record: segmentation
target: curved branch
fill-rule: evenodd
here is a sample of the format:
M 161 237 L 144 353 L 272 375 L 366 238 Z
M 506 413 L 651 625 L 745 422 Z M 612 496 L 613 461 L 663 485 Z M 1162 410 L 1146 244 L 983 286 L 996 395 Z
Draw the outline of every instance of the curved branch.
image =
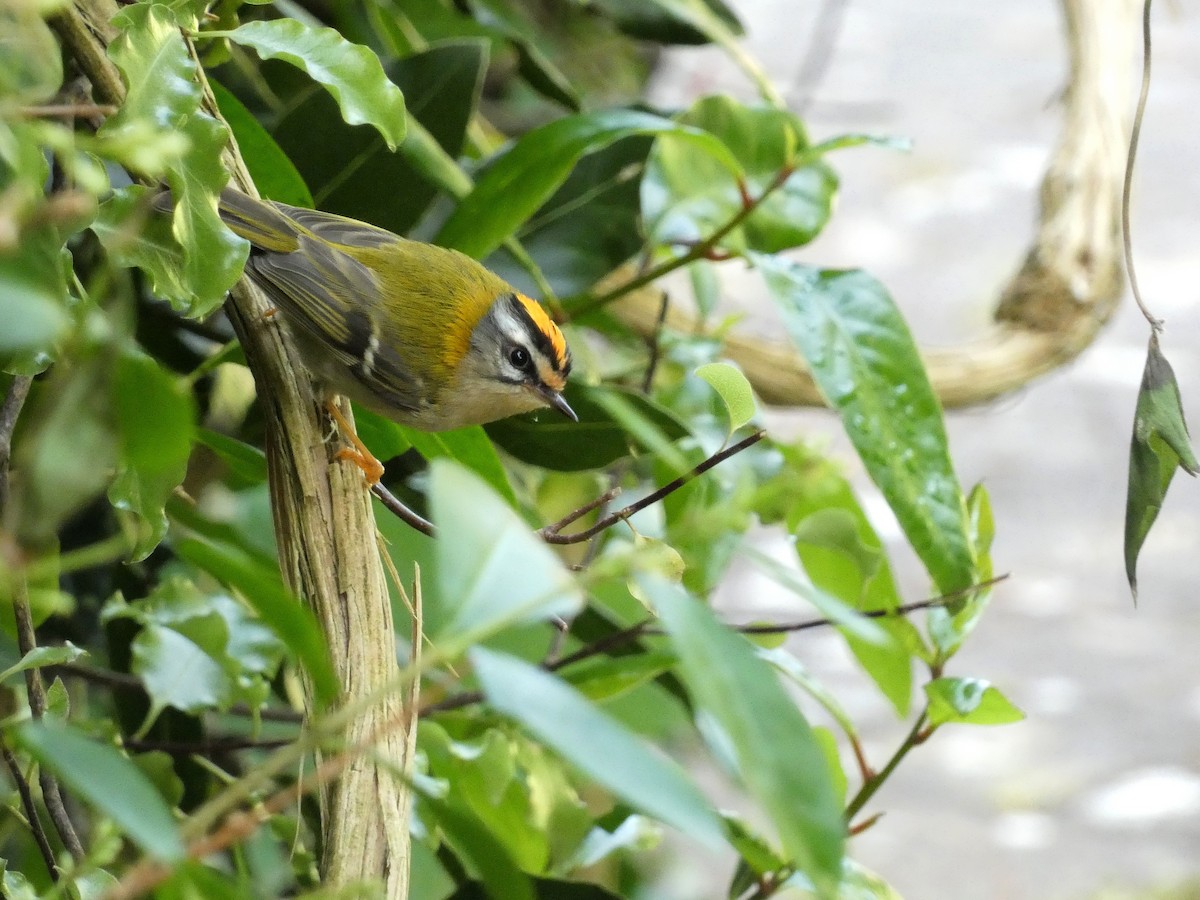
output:
M 1129 88 L 1132 78 L 1136 0 L 1111 0 L 1102 4 L 1083 0 L 1062 0 L 1070 64 L 1069 82 L 1063 100 L 1063 132 L 1042 180 L 1040 213 L 1036 231 L 1021 268 L 1001 291 L 992 331 L 978 339 L 953 348 L 930 350 L 922 354 L 933 386 L 945 407 L 962 407 L 982 403 L 1018 389 L 1075 358 L 1092 343 L 1115 311 L 1122 290 L 1121 269 L 1120 204 Z M 767 342 L 732 333 L 725 337 L 724 352 L 739 364 L 761 398 L 770 405 L 797 406 L 825 405 L 802 359 L 791 346 Z M 654 333 L 659 314 L 660 291 L 646 287 L 610 305 L 609 311 L 642 336 Z M 671 308 L 666 327 L 694 333 L 697 321 L 688 313 Z M 629 278 L 625 275 L 604 286 L 610 289 Z

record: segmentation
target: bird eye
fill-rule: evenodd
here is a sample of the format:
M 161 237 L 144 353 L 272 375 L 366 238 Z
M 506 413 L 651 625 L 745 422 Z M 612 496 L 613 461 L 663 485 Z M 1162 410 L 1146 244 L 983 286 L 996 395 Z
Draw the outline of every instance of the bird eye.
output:
M 531 358 L 529 353 L 524 347 L 516 346 L 509 353 L 509 361 L 515 368 L 523 370 L 527 368 L 531 362 Z

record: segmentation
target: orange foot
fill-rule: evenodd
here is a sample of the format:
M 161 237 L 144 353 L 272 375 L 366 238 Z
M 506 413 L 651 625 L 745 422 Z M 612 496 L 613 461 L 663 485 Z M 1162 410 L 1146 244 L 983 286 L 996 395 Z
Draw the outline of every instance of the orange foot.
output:
M 331 400 L 326 402 L 325 408 L 337 425 L 339 429 L 353 447 L 340 448 L 335 455 L 335 459 L 348 461 L 359 467 L 363 472 L 369 488 L 379 482 L 384 472 L 384 467 L 370 452 L 357 435 L 354 429 L 341 413 L 334 402 Z

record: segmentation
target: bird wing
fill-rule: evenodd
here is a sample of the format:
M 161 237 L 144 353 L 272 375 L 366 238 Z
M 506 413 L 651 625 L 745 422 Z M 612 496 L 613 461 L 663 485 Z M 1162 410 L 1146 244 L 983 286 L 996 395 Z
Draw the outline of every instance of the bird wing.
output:
M 246 268 L 283 311 L 289 323 L 301 329 L 308 338 L 321 344 L 330 362 L 316 374 L 330 380 L 333 388 L 343 390 L 347 375 L 388 407 L 416 412 L 424 406 L 426 386 L 396 350 L 394 335 L 383 335 L 379 311 L 381 288 L 374 273 L 358 260 L 319 239 L 301 233 L 298 248 L 292 253 L 260 252 L 252 255 Z M 378 230 L 368 226 L 351 223 L 364 230 Z M 300 224 L 317 234 L 307 221 Z M 396 236 L 383 232 L 394 242 Z

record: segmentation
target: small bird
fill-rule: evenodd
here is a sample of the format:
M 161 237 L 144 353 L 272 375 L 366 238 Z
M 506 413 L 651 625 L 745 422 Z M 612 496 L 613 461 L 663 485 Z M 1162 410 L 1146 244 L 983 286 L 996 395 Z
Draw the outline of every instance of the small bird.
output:
M 537 302 L 522 294 L 474 260 L 457 251 L 406 239 L 383 229 L 345 217 L 252 198 L 227 188 L 220 197 L 219 212 L 226 225 L 252 244 L 245 272 L 274 301 L 315 381 L 329 392 L 339 393 L 399 423 L 431 432 L 484 423 L 547 406 L 578 422 L 578 418 L 561 394 L 571 369 L 571 355 L 562 332 Z M 360 462 L 371 484 L 377 481 L 383 470 L 348 427 L 343 430 L 373 466 Z M 341 427 L 347 425 L 331 402 L 327 406 Z

